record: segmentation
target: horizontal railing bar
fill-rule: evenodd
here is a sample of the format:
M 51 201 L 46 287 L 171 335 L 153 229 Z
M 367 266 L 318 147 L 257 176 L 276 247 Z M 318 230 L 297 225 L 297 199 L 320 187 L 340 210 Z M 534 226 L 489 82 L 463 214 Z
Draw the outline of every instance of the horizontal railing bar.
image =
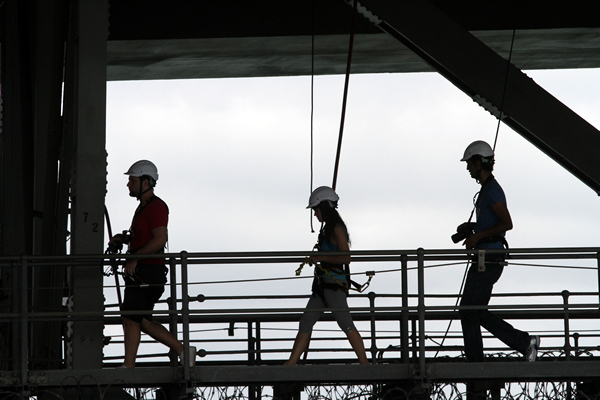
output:
M 583 313 L 592 317 L 597 317 L 599 310 L 597 303 L 589 303 L 583 304 L 573 303 L 567 305 L 556 303 L 558 304 L 511 304 L 480 306 L 463 306 L 462 309 L 488 309 L 498 311 L 504 311 L 503 315 L 529 314 L 534 311 L 537 313 L 544 312 L 546 317 L 553 315 L 558 318 L 563 318 L 566 311 L 574 318 Z M 140 311 L 115 311 L 102 311 L 94 312 L 90 311 L 30 312 L 27 316 L 32 320 L 55 320 L 59 318 L 68 318 L 74 320 L 97 320 L 105 316 L 115 316 L 140 314 Z M 380 306 L 376 307 L 349 307 L 353 315 L 363 313 L 370 318 L 374 316 L 381 317 L 386 313 L 408 311 L 409 315 L 417 312 L 417 306 L 404 307 L 400 306 Z M 258 320 L 257 308 L 237 308 L 235 309 L 204 309 L 198 310 L 190 309 L 190 317 L 199 316 L 204 318 L 210 315 L 226 314 L 229 318 L 234 315 L 252 314 L 252 320 Z M 279 314 L 292 316 L 295 318 L 305 310 L 304 308 L 261 308 L 260 310 L 263 315 Z M 460 306 L 452 305 L 431 305 L 426 307 L 426 311 L 431 314 L 437 311 L 457 311 Z M 9 322 L 13 319 L 21 317 L 19 313 L 0 313 L 0 321 Z M 162 315 L 179 315 L 179 311 L 155 310 L 151 313 L 158 318 Z
M 525 254 L 529 257 L 542 258 L 549 256 L 554 258 L 563 256 L 575 257 L 596 258 L 600 251 L 600 247 L 574 247 L 570 248 L 512 248 L 508 250 L 498 249 L 486 249 L 487 254 L 501 254 L 508 253 L 521 256 Z M 315 253 L 311 251 L 251 251 L 249 252 L 185 252 L 189 263 L 193 259 L 217 259 L 215 261 L 225 258 L 235 259 L 240 258 L 290 258 L 305 257 Z M 0 265 L 4 267 L 6 263 L 18 263 L 25 259 L 30 263 L 39 263 L 52 260 L 77 261 L 94 259 L 105 260 L 137 258 L 135 259 L 156 258 L 156 255 L 104 254 L 94 254 L 72 255 L 57 256 L 24 256 L 0 257 Z M 336 252 L 337 255 L 370 256 L 416 256 L 412 261 L 416 261 L 416 257 L 419 250 L 408 250 L 354 250 L 346 252 Z M 423 249 L 424 256 L 454 256 L 459 255 L 468 256 L 477 254 L 478 250 L 452 249 Z M 182 253 L 165 253 L 161 255 L 166 259 L 180 260 Z M 321 254 L 334 254 L 330 252 L 321 252 Z
M 196 301 L 203 302 L 213 300 L 213 301 L 232 300 L 245 300 L 296 299 L 309 298 L 313 295 L 269 295 L 223 296 L 207 296 L 200 294 L 196 296 L 189 296 L 189 302 Z M 520 292 L 508 293 L 493 293 L 491 298 L 498 297 L 561 297 L 564 295 L 560 292 L 534 292 L 526 293 Z M 373 292 L 365 294 L 349 294 L 347 298 L 368 298 L 372 296 L 375 298 L 402 298 L 403 294 L 380 294 Z M 447 294 L 425 294 L 425 298 L 448 298 L 457 299 L 457 293 L 449 293 Z M 598 296 L 600 292 L 569 292 L 569 298 L 581 296 Z M 409 298 L 417 298 L 418 294 L 407 294 Z M 160 301 L 160 303 L 167 303 L 172 300 L 168 299 Z M 177 302 L 181 302 L 181 299 L 177 299 Z

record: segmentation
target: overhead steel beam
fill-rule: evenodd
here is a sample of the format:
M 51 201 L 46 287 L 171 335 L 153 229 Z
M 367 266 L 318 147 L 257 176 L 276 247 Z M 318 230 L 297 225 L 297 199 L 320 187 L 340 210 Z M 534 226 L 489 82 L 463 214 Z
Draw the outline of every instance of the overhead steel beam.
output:
M 360 0 L 358 10 L 364 17 L 408 47 L 452 83 L 558 163 L 600 195 L 600 165 L 596 152 L 600 147 L 600 132 L 594 127 L 538 85 L 520 70 L 499 55 L 426 0 Z M 353 0 L 345 0 L 349 5 L 353 4 Z

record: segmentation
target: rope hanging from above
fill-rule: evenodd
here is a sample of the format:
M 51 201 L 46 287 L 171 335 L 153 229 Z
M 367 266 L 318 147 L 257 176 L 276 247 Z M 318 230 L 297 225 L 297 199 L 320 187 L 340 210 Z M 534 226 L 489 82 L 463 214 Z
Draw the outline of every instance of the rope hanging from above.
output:
M 355 23 L 357 11 L 358 0 L 354 0 L 351 21 L 351 26 L 349 44 L 348 57 L 345 78 L 342 107 L 340 127 L 335 163 L 333 179 L 332 188 L 335 191 L 336 187 L 339 165 L 344 126 L 346 110 L 347 98 L 352 57 L 354 36 Z
M 499 134 L 500 125 L 503 118 L 503 114 L 504 104 L 505 99 L 508 80 L 513 51 L 517 28 L 518 19 L 519 15 L 519 9 L 520 1 L 517 1 L 514 20 L 514 24 L 511 41 L 508 59 L 507 60 L 507 67 L 505 76 L 504 83 L 499 112 L 498 122 L 496 130 L 495 137 L 492 149 L 495 152 Z

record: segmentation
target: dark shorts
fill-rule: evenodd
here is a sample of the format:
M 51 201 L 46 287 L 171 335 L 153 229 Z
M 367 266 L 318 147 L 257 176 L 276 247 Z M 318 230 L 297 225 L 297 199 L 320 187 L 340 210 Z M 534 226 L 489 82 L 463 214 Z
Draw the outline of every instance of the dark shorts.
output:
M 142 264 L 137 264 L 135 280 L 128 277 L 125 278 L 125 293 L 121 311 L 140 311 L 145 312 L 140 314 L 132 314 L 124 315 L 124 317 L 139 323 L 144 319 L 152 321 L 152 311 L 156 303 L 160 298 L 164 291 L 164 285 L 166 282 L 166 275 L 167 269 L 164 265 Z

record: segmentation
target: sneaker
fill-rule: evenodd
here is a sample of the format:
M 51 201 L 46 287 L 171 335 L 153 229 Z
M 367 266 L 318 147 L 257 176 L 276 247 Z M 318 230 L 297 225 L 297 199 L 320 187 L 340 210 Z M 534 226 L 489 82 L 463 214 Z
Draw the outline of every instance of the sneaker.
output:
M 190 346 L 187 348 L 188 352 L 188 359 L 189 365 L 190 367 L 194 367 L 196 362 L 197 350 L 198 349 L 194 346 Z M 184 359 L 183 354 L 180 354 L 180 364 L 183 366 Z
M 539 351 L 541 341 L 540 336 L 534 335 L 536 336 L 530 336 L 530 341 L 526 352 L 525 357 L 528 362 L 533 362 L 536 360 L 538 349 Z

